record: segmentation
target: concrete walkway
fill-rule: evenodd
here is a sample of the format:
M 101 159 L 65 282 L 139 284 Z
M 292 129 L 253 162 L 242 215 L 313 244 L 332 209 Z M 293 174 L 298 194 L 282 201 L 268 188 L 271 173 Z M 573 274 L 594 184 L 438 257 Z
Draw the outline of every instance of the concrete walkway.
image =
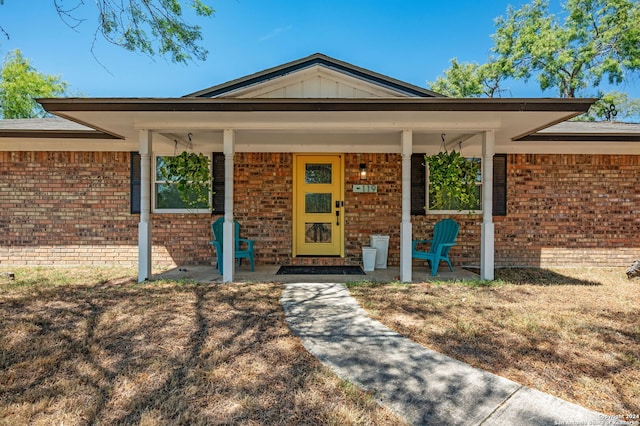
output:
M 373 392 L 376 398 L 406 419 L 411 425 L 558 425 L 563 424 L 596 425 L 625 424 L 616 419 L 592 411 L 473 367 L 428 349 L 405 338 L 370 318 L 351 296 L 343 284 L 320 283 L 286 284 L 281 302 L 291 328 L 301 339 L 306 349 L 323 363 L 331 367 L 337 375 Z

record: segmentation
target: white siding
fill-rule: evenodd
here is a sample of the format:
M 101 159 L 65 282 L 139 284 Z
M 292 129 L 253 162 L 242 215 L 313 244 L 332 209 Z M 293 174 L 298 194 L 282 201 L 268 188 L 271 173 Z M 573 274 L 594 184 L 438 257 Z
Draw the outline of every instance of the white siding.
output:
M 404 97 L 408 96 L 391 89 L 381 86 L 341 73 L 321 67 L 316 66 L 309 69 L 303 70 L 287 75 L 279 77 L 251 88 L 247 88 L 230 96 L 240 98 L 351 98 Z

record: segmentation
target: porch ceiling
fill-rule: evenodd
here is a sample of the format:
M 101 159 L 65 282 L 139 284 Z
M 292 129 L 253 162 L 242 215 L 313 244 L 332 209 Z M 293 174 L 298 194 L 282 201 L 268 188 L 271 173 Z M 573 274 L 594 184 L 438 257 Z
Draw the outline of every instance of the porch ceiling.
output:
M 414 144 L 419 147 L 440 146 L 442 133 L 446 133 L 446 139 L 450 144 L 468 140 L 484 130 L 495 130 L 497 141 L 512 141 L 585 112 L 595 99 L 485 99 L 420 98 L 402 99 L 225 99 L 191 98 L 165 99 L 108 99 L 67 98 L 63 99 L 44 99 L 38 100 L 49 112 L 125 140 L 137 146 L 139 129 L 147 129 L 166 136 L 165 143 L 177 139 L 186 140 L 190 132 L 195 145 L 209 145 L 221 138 L 221 129 L 234 129 L 238 132 L 236 142 L 239 150 L 259 147 L 264 150 L 271 146 L 275 150 L 286 150 L 301 145 L 332 144 L 344 151 L 344 144 L 350 141 L 357 146 L 360 140 L 374 149 L 389 150 L 389 136 L 396 135 L 403 129 L 414 130 Z

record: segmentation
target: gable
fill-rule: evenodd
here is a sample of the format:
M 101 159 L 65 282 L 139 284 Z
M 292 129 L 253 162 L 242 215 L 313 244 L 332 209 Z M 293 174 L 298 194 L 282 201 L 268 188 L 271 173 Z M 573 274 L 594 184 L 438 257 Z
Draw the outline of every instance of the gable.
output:
M 407 94 L 347 75 L 334 70 L 327 69 L 318 64 L 309 68 L 302 70 L 265 82 L 233 92 L 224 97 L 241 98 L 373 98 L 410 97 Z
M 284 98 L 396 98 L 418 97 L 422 98 L 443 97 L 440 94 L 337 60 L 321 54 L 315 54 L 307 57 L 190 94 L 184 97 L 230 98 L 235 99 Z

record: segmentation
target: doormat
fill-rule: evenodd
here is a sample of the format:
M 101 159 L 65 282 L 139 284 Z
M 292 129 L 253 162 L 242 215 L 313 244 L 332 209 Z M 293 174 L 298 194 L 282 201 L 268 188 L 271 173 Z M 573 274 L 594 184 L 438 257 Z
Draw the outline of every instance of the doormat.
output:
M 300 265 L 298 266 L 281 266 L 276 274 L 279 275 L 366 275 L 360 266 L 330 266 L 308 265 Z

